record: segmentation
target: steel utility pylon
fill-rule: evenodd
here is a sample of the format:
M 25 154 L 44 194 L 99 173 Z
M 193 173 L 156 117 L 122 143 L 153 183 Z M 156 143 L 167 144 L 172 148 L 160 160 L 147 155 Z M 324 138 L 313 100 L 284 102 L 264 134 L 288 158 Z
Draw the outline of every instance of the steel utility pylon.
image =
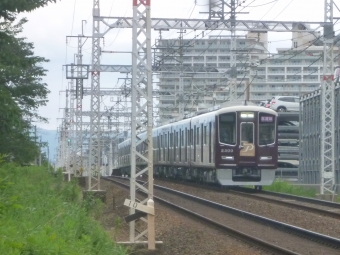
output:
M 130 198 L 132 202 L 136 202 L 136 188 L 140 189 L 147 193 L 148 197 L 139 203 L 147 204 L 148 200 L 153 198 L 153 142 L 152 138 L 153 118 L 152 74 L 151 36 L 151 21 L 150 0 L 133 0 L 133 18 L 132 31 L 133 35 L 132 54 L 132 95 L 131 100 L 132 104 L 131 125 L 131 167 L 130 190 Z M 135 221 L 130 222 L 130 242 L 136 242 L 146 234 L 148 234 L 148 245 L 151 250 L 155 249 L 155 239 L 154 220 L 153 216 L 147 216 L 148 228 L 136 235 L 135 226 Z M 136 176 L 148 174 L 148 187 L 145 187 L 136 182 Z M 136 147 L 143 143 L 147 145 L 147 155 L 137 152 Z M 146 140 L 139 137 L 137 133 L 139 129 L 147 130 Z M 141 160 L 145 162 L 143 169 L 139 169 L 140 163 L 137 167 L 137 161 Z M 136 209 L 130 208 L 130 214 L 134 214 Z
M 82 54 L 83 38 L 86 42 L 87 37 L 83 35 L 79 35 L 77 36 L 66 36 L 71 37 L 77 38 L 78 44 L 78 51 L 76 55 L 77 59 L 76 65 L 73 63 L 69 65 L 66 65 L 66 78 L 71 80 L 72 87 L 70 91 L 71 95 L 72 114 L 71 117 L 73 128 L 74 133 L 72 141 L 73 146 L 72 149 L 73 161 L 74 176 L 79 177 L 83 175 L 83 157 L 82 153 L 83 149 L 82 140 L 82 101 L 84 92 L 83 87 L 83 79 L 88 79 L 89 67 L 88 65 L 82 65 Z M 74 79 L 76 79 L 76 85 L 74 88 Z M 75 101 L 75 107 L 74 104 L 74 99 Z
M 237 70 L 236 63 L 237 65 L 236 54 L 236 47 L 237 49 L 236 42 L 236 26 L 235 22 L 236 18 L 236 9 L 238 5 L 235 5 L 236 0 L 231 0 L 230 3 L 230 20 L 231 24 L 230 31 L 231 35 L 230 46 L 230 58 L 231 62 L 230 79 L 231 77 L 230 84 L 229 101 L 232 101 L 237 99 Z
M 333 52 L 334 38 L 333 11 L 333 0 L 324 0 L 324 23 L 325 21 L 324 30 L 324 54 L 323 77 L 321 89 L 321 131 L 321 181 L 320 192 L 322 195 L 326 191 L 334 195 L 335 173 L 335 150 L 334 115 L 335 108 L 334 93 L 334 62 Z
M 229 88 L 229 101 L 233 101 L 238 99 L 237 94 L 237 65 L 236 52 L 237 48 L 236 31 L 236 10 L 239 5 L 240 0 L 209 0 L 209 19 L 216 22 L 220 21 L 224 23 L 226 14 L 230 15 L 229 16 L 230 27 L 229 27 L 231 39 L 230 37 L 230 73 L 229 77 L 230 79 Z M 225 10 L 225 6 L 229 6 L 230 12 L 226 13 Z M 241 11 L 237 13 L 242 13 Z
M 84 168 L 83 165 L 83 149 L 82 142 L 83 144 L 82 133 L 82 106 L 83 90 L 83 86 L 82 71 L 81 67 L 82 63 L 82 35 L 78 35 L 78 45 L 77 64 L 77 68 L 76 91 L 76 103 L 75 116 L 76 122 L 75 120 L 75 125 L 76 135 L 75 133 L 76 143 L 75 156 L 76 160 L 75 169 L 74 174 L 75 172 L 75 177 L 79 177 L 83 175 Z
M 64 111 L 64 117 L 62 125 L 62 129 L 64 133 L 63 138 L 63 166 L 64 170 L 68 176 L 68 181 L 72 180 L 71 179 L 70 164 L 70 145 L 69 141 L 70 137 L 70 120 L 69 101 L 69 87 L 66 91 L 66 100 L 65 104 L 66 104 Z
M 210 0 L 209 3 L 209 19 L 213 19 L 224 20 L 224 14 L 225 16 L 224 8 L 226 4 L 224 0 Z
M 88 181 L 88 191 L 100 190 L 100 142 L 99 142 L 101 134 L 100 133 L 100 70 L 99 72 L 100 64 L 100 55 L 101 51 L 100 46 L 100 40 L 101 36 L 100 31 L 100 15 L 99 0 L 93 0 L 93 22 L 92 45 L 92 54 L 91 77 L 91 97 L 90 136 L 90 151 Z

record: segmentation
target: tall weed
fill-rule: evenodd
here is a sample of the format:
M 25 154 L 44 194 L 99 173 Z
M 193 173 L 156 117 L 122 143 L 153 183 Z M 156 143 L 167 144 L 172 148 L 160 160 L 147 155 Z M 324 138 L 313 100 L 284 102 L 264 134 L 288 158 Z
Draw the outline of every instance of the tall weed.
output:
M 80 190 L 75 182 L 63 182 L 62 178 L 58 174 L 54 176 L 47 172 L 46 169 L 37 167 L 18 167 L 6 164 L 0 167 L 0 226 L 0 254 L 20 254 L 35 255 L 58 254 L 91 255 L 96 254 L 100 255 L 113 254 L 121 255 L 126 254 L 126 250 L 113 243 L 97 221 L 90 217 L 93 204 L 83 204 L 88 202 L 82 202 Z

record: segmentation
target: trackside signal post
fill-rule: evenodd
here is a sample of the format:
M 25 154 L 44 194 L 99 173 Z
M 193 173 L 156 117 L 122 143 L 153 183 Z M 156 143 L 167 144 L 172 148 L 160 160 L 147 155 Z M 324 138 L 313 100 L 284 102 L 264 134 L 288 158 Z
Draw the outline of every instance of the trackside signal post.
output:
M 334 80 L 334 58 L 333 53 L 334 35 L 333 12 L 333 0 L 325 0 L 324 11 L 324 56 L 323 77 L 321 89 L 321 129 L 321 179 L 320 194 L 323 195 L 325 191 L 334 195 L 335 173 L 335 125 L 334 115 L 335 111 L 335 102 L 334 95 L 335 91 Z

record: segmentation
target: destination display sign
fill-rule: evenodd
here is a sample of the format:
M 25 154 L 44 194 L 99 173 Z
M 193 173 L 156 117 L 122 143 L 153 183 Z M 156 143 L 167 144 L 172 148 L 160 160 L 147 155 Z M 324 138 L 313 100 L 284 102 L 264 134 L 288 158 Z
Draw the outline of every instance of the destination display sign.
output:
M 272 116 L 262 116 L 261 115 L 260 120 L 262 123 L 265 122 L 270 122 L 268 123 L 274 122 L 274 117 Z

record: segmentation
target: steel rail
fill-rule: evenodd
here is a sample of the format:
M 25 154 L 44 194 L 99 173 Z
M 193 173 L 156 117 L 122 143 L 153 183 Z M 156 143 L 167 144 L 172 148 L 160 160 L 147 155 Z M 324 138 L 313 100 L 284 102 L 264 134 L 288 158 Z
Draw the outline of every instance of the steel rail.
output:
M 267 251 L 274 253 L 272 254 L 291 255 L 300 255 L 300 254 L 278 246 L 264 241 L 260 239 L 251 236 L 247 234 L 234 229 L 227 226 L 219 223 L 207 217 L 201 215 L 195 212 L 182 207 L 168 201 L 154 195 L 154 199 L 159 202 L 176 210 L 186 214 L 208 224 L 212 225 L 212 226 L 221 230 L 235 237 L 242 239 L 244 242 L 249 243 Z M 101 177 L 108 181 L 112 182 L 125 188 L 129 189 L 129 185 L 120 182 L 109 178 Z M 155 185 L 155 187 L 159 188 L 161 186 Z M 144 192 L 140 191 L 141 193 L 145 194 Z M 129 179 L 124 178 L 127 180 Z
M 261 194 L 269 195 L 277 197 L 279 197 L 287 199 L 310 203 L 315 205 L 319 205 L 326 206 L 333 208 L 340 209 L 340 203 L 338 203 L 322 200 L 318 199 L 310 198 L 294 195 L 276 192 L 274 192 L 262 190 L 260 193 Z M 254 190 L 252 189 L 240 187 L 238 187 L 237 190 L 238 190 L 250 193 L 254 193 Z
M 279 205 L 281 205 L 296 209 L 307 211 L 314 213 L 320 214 L 325 216 L 337 219 L 340 219 L 340 213 L 335 212 L 322 209 L 318 208 L 311 207 L 306 205 L 297 204 L 292 202 L 287 201 L 279 200 L 272 198 L 257 196 L 257 194 L 252 194 L 246 193 L 239 191 L 230 191 L 230 192 L 243 197 L 254 199 L 259 201 L 263 201 Z
M 270 219 L 268 218 L 251 213 L 234 208 L 214 202 L 185 193 L 171 189 L 157 185 L 154 185 L 156 190 L 157 189 L 180 196 L 210 207 L 241 217 L 253 220 L 259 222 L 263 224 L 268 225 L 283 231 L 295 234 L 299 236 L 325 245 L 333 248 L 340 249 L 340 239 L 325 235 L 305 229 L 288 224 Z

